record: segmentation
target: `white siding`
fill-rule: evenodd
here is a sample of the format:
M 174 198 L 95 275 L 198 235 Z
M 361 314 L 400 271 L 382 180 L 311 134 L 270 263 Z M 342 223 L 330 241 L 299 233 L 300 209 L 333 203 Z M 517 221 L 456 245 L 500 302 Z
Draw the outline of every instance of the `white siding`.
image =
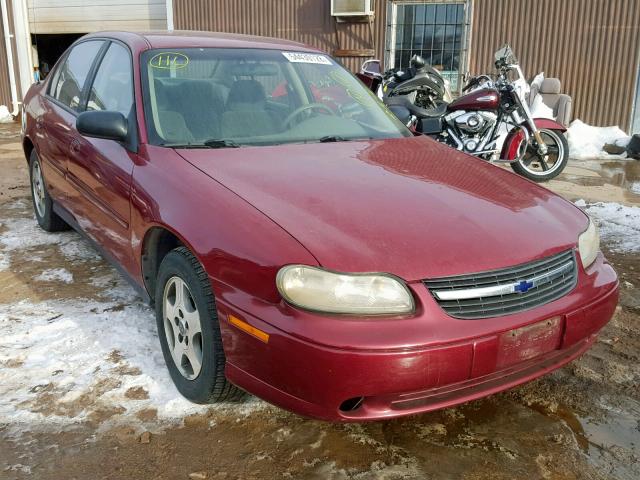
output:
M 32 34 L 75 33 L 86 33 L 107 30 L 128 30 L 132 31 L 158 29 L 166 29 L 166 5 L 165 0 L 27 0 L 28 4 L 30 28 Z

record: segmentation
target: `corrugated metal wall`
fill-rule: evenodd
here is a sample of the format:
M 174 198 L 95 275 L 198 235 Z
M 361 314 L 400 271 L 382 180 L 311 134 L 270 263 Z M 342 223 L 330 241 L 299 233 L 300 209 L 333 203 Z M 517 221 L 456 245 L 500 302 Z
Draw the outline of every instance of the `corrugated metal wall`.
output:
M 493 71 L 493 53 L 502 43 L 510 42 L 528 77 L 542 71 L 548 76 L 562 79 L 563 91 L 573 96 L 574 117 L 593 125 L 618 125 L 625 130 L 629 130 L 640 57 L 640 0 L 474 0 L 471 47 L 470 69 L 472 73 L 484 73 Z
M 632 112 L 640 54 L 640 0 L 473 0 L 473 15 L 469 56 L 471 73 L 493 72 L 493 52 L 504 42 L 510 42 L 522 63 L 525 73 L 531 77 L 542 70 L 549 77 L 559 77 L 563 83 L 563 90 L 573 97 L 574 117 L 594 125 L 618 125 L 628 131 Z M 271 36 L 301 41 L 332 53 L 337 49 L 374 49 L 376 58 L 384 58 L 387 0 L 374 0 L 373 42 L 368 24 L 336 24 L 329 11 L 330 0 L 174 0 L 175 28 L 232 32 Z M 343 64 L 356 71 L 364 57 L 343 58 Z
M 337 50 L 374 49 L 377 57 L 382 58 L 384 54 L 384 45 L 386 0 L 374 0 L 375 15 L 371 29 L 368 23 L 336 23 L 330 14 L 330 0 L 174 0 L 174 25 L 176 29 L 204 30 L 268 36 L 293 40 L 305 43 L 333 54 Z M 342 61 L 344 65 L 353 70 L 358 70 L 365 57 L 343 57 Z

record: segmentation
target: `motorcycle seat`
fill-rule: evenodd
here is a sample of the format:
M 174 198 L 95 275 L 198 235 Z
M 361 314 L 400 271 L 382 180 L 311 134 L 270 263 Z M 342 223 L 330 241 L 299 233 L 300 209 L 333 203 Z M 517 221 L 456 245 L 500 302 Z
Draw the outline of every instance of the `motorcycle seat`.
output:
M 443 101 L 439 101 L 437 106 L 427 109 L 419 107 L 409 102 L 405 105 L 409 109 L 412 114 L 419 118 L 436 118 L 441 117 L 445 115 L 447 110 L 448 104 Z

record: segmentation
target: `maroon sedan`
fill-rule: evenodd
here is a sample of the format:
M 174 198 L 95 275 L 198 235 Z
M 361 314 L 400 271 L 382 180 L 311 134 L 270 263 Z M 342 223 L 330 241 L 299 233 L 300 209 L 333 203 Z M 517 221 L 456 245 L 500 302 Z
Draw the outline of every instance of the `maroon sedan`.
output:
M 569 362 L 587 350 L 613 314 L 618 298 L 617 275 L 600 253 L 597 228 L 581 210 L 551 192 L 506 171 L 410 132 L 360 83 L 329 56 L 298 43 L 237 35 L 178 33 L 102 33 L 85 36 L 70 47 L 45 81 L 32 87 L 25 99 L 22 142 L 30 168 L 35 215 L 40 226 L 49 232 L 73 226 L 87 236 L 155 307 L 161 347 L 173 381 L 182 395 L 198 404 L 231 399 L 245 390 L 300 414 L 336 421 L 382 419 L 432 410 L 478 398 L 526 382 Z

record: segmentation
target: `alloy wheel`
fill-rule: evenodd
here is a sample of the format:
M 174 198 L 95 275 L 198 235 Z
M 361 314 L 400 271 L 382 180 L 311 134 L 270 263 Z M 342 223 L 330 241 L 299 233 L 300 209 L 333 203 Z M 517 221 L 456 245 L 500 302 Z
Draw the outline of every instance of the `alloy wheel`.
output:
M 173 276 L 166 283 L 163 296 L 163 313 L 165 333 L 168 347 L 174 362 L 183 377 L 189 380 L 193 380 L 197 378 L 202 368 L 202 335 L 200 315 L 193 296 L 187 284 L 179 277 Z
M 39 161 L 34 161 L 32 168 L 32 187 L 34 202 L 37 212 L 40 217 L 44 217 L 46 212 L 45 193 L 45 189 L 43 177 Z
M 536 148 L 533 144 L 529 144 L 523 156 L 518 161 L 524 170 L 533 176 L 545 176 L 554 172 L 563 165 L 562 161 L 565 154 L 563 143 L 559 138 L 557 133 L 551 130 L 541 129 L 540 132 L 543 140 L 547 147 L 547 154 L 543 156 L 538 153 Z

